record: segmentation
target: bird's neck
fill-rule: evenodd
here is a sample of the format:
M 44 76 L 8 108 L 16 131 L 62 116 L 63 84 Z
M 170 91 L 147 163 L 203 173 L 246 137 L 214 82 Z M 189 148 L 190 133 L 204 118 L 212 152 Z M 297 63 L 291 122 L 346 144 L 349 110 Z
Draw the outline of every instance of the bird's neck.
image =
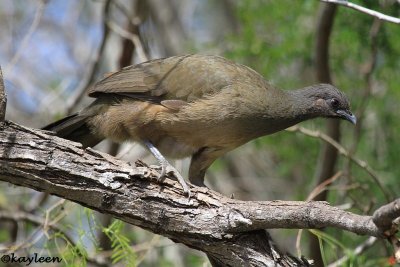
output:
M 291 109 L 290 115 L 287 119 L 295 118 L 296 123 L 317 117 L 318 117 L 319 113 L 315 106 L 315 102 L 317 98 L 316 94 L 316 90 L 314 86 L 309 86 L 304 88 L 294 90 L 286 91 L 284 92 L 286 96 L 288 103 L 290 103 Z
M 243 143 L 258 137 L 271 134 L 285 129 L 303 121 L 314 118 L 319 116 L 319 114 L 315 109 L 315 101 L 317 96 L 314 96 L 316 89 L 310 86 L 302 89 L 284 91 L 276 89 L 274 90 L 266 90 L 264 96 L 257 99 L 251 98 L 250 104 L 245 102 L 240 107 L 240 112 L 232 113 L 233 114 L 245 114 L 245 116 L 238 116 L 238 124 L 237 131 L 238 135 L 243 136 Z
M 315 110 L 313 94 L 316 90 L 311 87 L 301 88 L 303 89 L 274 92 L 269 98 L 273 103 L 273 105 L 267 105 L 266 109 L 257 116 L 254 117 L 254 124 L 257 125 L 257 129 L 253 129 L 256 136 L 260 136 L 280 131 L 303 121 L 317 117 L 318 117 L 318 113 Z
M 266 105 L 264 112 L 263 117 L 267 119 L 275 119 L 285 124 L 290 124 L 292 125 L 313 118 L 318 117 L 318 111 L 315 107 L 315 100 L 317 99 L 316 92 L 315 88 L 312 86 L 294 90 L 281 91 L 281 90 L 273 92 L 272 95 L 266 97 L 271 101 L 269 105 Z

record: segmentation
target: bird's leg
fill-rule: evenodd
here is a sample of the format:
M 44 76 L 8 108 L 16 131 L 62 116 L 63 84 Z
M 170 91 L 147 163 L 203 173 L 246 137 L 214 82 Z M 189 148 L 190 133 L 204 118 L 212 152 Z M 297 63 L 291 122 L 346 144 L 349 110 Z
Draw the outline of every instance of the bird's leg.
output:
M 165 179 L 165 175 L 170 172 L 172 172 L 177 179 L 180 185 L 182 186 L 184 193 L 190 196 L 190 190 L 187 184 L 182 176 L 165 158 L 160 152 L 150 141 L 146 140 L 143 141 L 153 155 L 158 161 L 161 166 L 161 171 L 160 175 L 157 180 L 159 181 L 157 182 L 161 182 Z
M 203 187 L 207 187 L 204 183 L 204 179 L 206 171 L 209 167 L 215 160 L 217 158 L 224 153 L 222 150 L 217 149 L 208 147 L 204 147 L 197 151 L 192 157 L 189 169 L 189 179 L 192 184 Z

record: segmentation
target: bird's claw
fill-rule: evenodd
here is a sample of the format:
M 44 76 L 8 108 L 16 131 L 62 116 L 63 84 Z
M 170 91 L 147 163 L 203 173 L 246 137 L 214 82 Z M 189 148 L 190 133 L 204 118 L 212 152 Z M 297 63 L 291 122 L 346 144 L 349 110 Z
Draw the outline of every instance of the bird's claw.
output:
M 172 166 L 166 161 L 162 161 L 164 162 L 161 162 L 161 170 L 160 174 L 157 178 L 157 182 L 161 183 L 165 180 L 168 166 Z
M 186 182 L 182 176 L 176 168 L 171 165 L 168 161 L 165 161 L 161 162 L 161 172 L 158 178 L 157 177 L 157 182 L 161 183 L 162 182 L 164 181 L 166 177 L 165 177 L 167 173 L 172 173 L 177 179 L 179 183 L 182 187 L 185 194 L 190 198 L 190 190 Z

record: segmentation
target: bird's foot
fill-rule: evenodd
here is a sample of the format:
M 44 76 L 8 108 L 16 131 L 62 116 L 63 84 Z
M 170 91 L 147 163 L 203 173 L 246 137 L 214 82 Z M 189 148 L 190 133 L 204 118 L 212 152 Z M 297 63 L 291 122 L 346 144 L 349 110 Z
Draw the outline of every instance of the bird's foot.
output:
M 190 190 L 187 184 L 181 174 L 169 163 L 155 146 L 148 140 L 143 140 L 144 143 L 155 157 L 157 159 L 161 166 L 161 172 L 158 178 L 158 182 L 162 182 L 165 178 L 165 174 L 172 172 L 182 187 L 185 194 L 190 198 Z
M 172 173 L 177 179 L 179 183 L 182 187 L 185 194 L 190 198 L 190 190 L 188 185 L 182 176 L 176 168 L 171 165 L 168 161 L 164 160 L 161 163 L 161 172 L 158 178 L 157 177 L 157 181 L 161 183 L 163 181 L 164 181 L 166 174 Z

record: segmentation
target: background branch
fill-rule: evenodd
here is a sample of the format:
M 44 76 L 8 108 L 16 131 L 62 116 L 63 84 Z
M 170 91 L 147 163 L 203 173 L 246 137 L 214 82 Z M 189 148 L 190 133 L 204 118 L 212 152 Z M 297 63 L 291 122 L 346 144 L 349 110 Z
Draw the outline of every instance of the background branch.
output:
M 377 18 L 381 20 L 397 24 L 400 24 L 400 19 L 395 17 L 389 16 L 379 12 L 372 10 L 356 4 L 350 2 L 346 0 L 320 0 L 323 2 L 330 3 L 347 7 L 361 12 Z
M 9 63 L 8 64 L 5 68 L 5 73 L 10 73 L 14 67 L 17 63 L 21 56 L 23 51 L 26 50 L 30 39 L 37 28 L 42 17 L 47 1 L 48 0 L 39 0 L 38 2 L 39 4 L 35 13 L 33 20 L 30 25 L 30 27 L 28 31 L 21 42 L 16 52 Z
M 66 105 L 66 113 L 71 114 L 80 102 L 86 93 L 88 88 L 95 78 L 98 71 L 100 67 L 101 61 L 100 59 L 104 52 L 108 38 L 109 34 L 109 30 L 108 26 L 106 22 L 109 18 L 110 14 L 110 10 L 111 0 L 106 0 L 104 5 L 103 12 L 104 21 L 103 24 L 103 35 L 99 47 L 92 64 L 88 66 L 89 70 L 86 75 L 82 80 L 79 85 L 74 95 L 70 99 Z
M 291 127 L 285 130 L 292 132 L 299 132 L 305 135 L 323 140 L 325 142 L 337 150 L 338 153 L 344 156 L 361 168 L 365 170 L 378 186 L 388 202 L 391 198 L 389 193 L 387 190 L 382 184 L 378 175 L 377 174 L 368 163 L 356 157 L 346 149 L 338 142 L 332 138 L 328 135 L 318 131 L 313 131 L 297 125 Z

